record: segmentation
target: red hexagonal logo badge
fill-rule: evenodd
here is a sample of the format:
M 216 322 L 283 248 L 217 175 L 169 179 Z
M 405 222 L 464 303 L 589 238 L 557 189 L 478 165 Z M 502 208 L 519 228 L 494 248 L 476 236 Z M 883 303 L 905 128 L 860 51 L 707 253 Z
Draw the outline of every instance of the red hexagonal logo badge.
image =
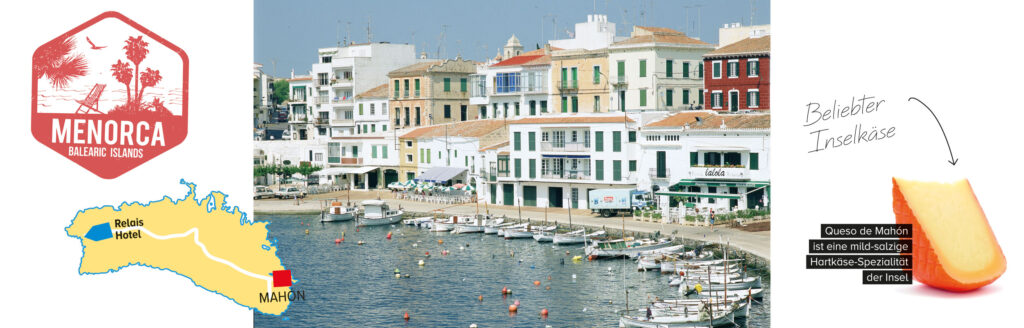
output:
M 118 12 L 106 12 L 43 44 L 33 53 L 32 100 L 32 133 L 38 141 L 100 177 L 110 179 L 117 177 L 181 143 L 187 135 L 188 109 L 188 58 L 183 50 Z

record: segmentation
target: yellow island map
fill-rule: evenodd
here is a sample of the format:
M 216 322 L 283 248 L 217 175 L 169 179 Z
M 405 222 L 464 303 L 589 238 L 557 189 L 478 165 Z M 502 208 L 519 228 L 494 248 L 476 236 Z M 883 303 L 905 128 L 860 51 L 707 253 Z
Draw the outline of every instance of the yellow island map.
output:
M 102 206 L 79 211 L 66 230 L 68 235 L 82 240 L 83 252 L 79 270 L 80 274 L 99 274 L 115 272 L 128 265 L 138 265 L 173 271 L 192 280 L 197 286 L 222 295 L 241 305 L 268 314 L 279 315 L 285 312 L 291 300 L 304 296 L 291 290 L 291 272 L 285 269 L 276 254 L 276 245 L 268 239 L 267 222 L 251 222 L 236 206 L 231 208 L 224 206 L 226 194 L 213 192 L 201 199 L 196 199 L 196 185 L 182 180 L 189 190 L 185 198 L 175 200 L 168 196 L 148 204 L 125 202 L 118 206 Z

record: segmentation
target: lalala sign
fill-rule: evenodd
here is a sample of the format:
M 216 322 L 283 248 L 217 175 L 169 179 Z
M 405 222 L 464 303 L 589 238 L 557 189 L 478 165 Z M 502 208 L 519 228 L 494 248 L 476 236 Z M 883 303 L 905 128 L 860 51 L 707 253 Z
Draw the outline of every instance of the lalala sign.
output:
M 188 109 L 188 58 L 183 50 L 117 12 L 106 12 L 40 46 L 33 55 L 32 98 L 32 133 L 38 141 L 100 177 L 108 179 L 115 178 L 181 143 L 187 135 Z

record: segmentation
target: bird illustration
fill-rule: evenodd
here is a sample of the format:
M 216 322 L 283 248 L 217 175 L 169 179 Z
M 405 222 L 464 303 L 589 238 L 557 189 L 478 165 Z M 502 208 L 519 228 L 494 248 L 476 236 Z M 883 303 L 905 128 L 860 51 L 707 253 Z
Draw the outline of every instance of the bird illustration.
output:
M 99 50 L 104 48 L 107 46 L 97 46 L 93 43 L 89 37 L 86 37 L 87 41 L 90 45 L 92 50 Z

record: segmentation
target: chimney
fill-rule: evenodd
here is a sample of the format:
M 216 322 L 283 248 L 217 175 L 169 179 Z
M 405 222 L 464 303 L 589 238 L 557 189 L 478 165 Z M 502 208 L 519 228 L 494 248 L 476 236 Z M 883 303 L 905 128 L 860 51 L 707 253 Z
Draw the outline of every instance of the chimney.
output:
M 550 55 L 551 51 L 551 47 L 550 43 L 546 43 L 544 47 L 544 54 L 546 55 Z

